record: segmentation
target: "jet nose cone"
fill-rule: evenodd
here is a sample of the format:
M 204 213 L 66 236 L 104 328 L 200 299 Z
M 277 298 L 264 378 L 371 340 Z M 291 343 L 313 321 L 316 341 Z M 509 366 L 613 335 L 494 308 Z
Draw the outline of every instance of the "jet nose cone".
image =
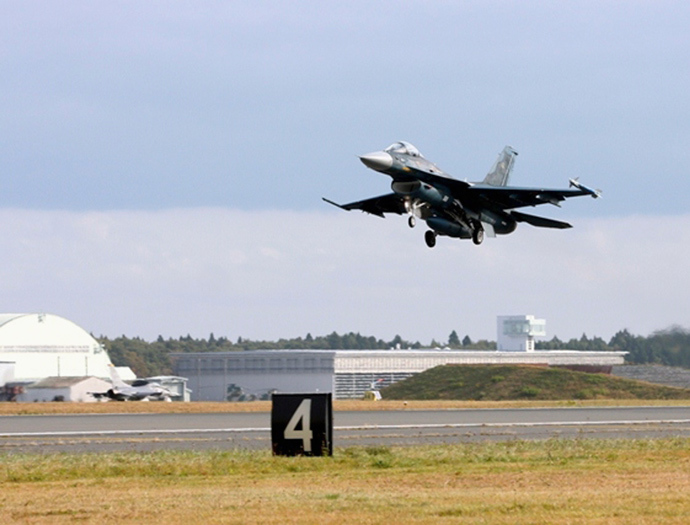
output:
M 393 161 L 391 155 L 386 152 L 382 151 L 375 152 L 363 155 L 359 157 L 362 162 L 368 167 L 375 170 L 380 171 L 385 171 L 392 167 Z

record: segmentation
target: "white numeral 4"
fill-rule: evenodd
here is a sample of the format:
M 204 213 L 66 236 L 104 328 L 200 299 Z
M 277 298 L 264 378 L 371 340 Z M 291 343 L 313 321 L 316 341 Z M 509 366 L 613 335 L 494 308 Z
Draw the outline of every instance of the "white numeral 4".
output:
M 311 452 L 311 443 L 313 434 L 310 425 L 311 399 L 304 399 L 294 413 L 287 426 L 284 432 L 284 439 L 301 439 L 303 442 L 303 448 L 305 452 Z M 297 430 L 296 428 L 301 420 L 302 422 L 302 430 Z

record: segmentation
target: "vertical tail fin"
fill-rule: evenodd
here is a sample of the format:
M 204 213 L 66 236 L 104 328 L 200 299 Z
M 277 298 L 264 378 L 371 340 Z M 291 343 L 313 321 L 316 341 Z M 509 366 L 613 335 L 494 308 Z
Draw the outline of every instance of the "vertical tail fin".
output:
M 109 371 L 111 379 L 113 386 L 118 387 L 129 386 L 120 378 L 119 374 L 116 369 L 114 365 L 109 365 Z
M 511 146 L 506 146 L 499 155 L 494 165 L 484 179 L 483 184 L 494 186 L 506 186 L 508 183 L 510 174 L 513 167 L 515 158 L 518 154 Z

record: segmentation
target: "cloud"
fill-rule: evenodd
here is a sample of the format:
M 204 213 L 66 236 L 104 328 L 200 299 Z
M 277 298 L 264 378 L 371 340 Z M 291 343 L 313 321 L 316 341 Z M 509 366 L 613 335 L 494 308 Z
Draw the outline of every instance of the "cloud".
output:
M 0 209 L 0 241 L 4 250 L 0 289 L 0 310 L 7 312 L 49 312 L 69 318 L 95 334 L 139 336 L 148 339 L 189 334 L 268 339 L 353 331 L 388 339 L 398 334 L 409 340 L 444 340 L 453 329 L 473 337 L 495 339 L 496 315 L 530 313 L 546 319 L 548 335 L 565 339 L 587 333 L 608 338 L 623 327 L 641 335 L 677 323 L 683 325 L 689 281 L 682 247 L 690 245 L 690 215 L 577 220 L 573 230 L 558 231 L 542 230 L 523 225 L 512 235 L 488 240 L 481 246 L 442 237 L 433 251 L 424 246 L 421 225 L 410 231 L 402 218 L 380 219 L 353 212 L 242 211 L 217 207 L 152 211 L 68 212 Z

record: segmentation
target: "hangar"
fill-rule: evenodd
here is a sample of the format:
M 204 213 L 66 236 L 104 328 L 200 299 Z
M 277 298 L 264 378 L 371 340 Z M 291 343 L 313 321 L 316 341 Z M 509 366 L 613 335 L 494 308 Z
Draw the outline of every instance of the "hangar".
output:
M 332 392 L 336 399 L 361 398 L 367 390 L 381 388 L 433 367 L 448 364 L 529 364 L 545 366 L 561 366 L 583 370 L 610 372 L 612 366 L 623 364 L 626 352 L 580 351 L 531 351 L 525 352 L 505 351 L 437 350 L 279 350 L 202 353 L 172 353 L 175 374 L 188 378 L 192 401 L 221 401 L 235 399 L 240 391 L 249 397 L 262 397 L 272 392 Z
M 41 313 L 29 314 L 0 314 L 0 362 L 13 363 L 13 381 L 26 383 L 57 376 L 93 376 L 105 378 L 109 377 L 108 367 L 111 363 L 107 352 L 88 332 L 71 321 L 56 315 Z
M 24 391 L 17 396 L 17 402 L 38 402 L 57 401 L 80 402 L 95 402 L 98 400 L 90 393 L 95 392 L 104 392 L 113 387 L 108 381 L 94 377 L 66 377 L 49 377 L 31 384 L 26 387 Z

